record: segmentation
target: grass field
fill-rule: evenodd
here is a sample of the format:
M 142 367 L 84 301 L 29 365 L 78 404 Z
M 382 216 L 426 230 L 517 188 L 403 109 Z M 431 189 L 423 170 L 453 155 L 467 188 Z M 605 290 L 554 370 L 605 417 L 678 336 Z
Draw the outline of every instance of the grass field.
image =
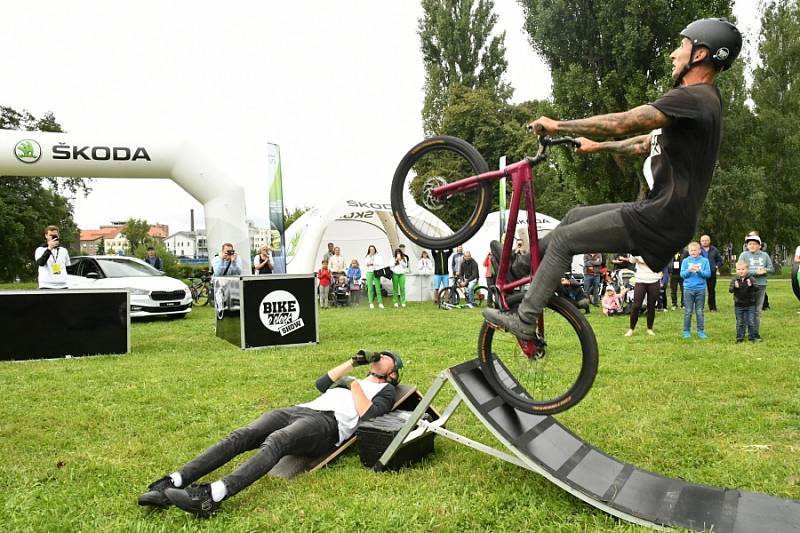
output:
M 153 531 L 196 530 L 231 531 L 637 531 L 641 529 L 616 520 L 574 498 L 533 473 L 438 437 L 435 454 L 418 466 L 380 475 L 362 467 L 356 453 L 349 453 L 321 471 L 289 481 L 266 477 L 224 504 L 220 513 L 210 520 L 197 519 L 178 510 L 147 512 L 135 500 L 151 481 L 174 470 L 210 444 L 269 409 L 314 398 L 314 379 L 361 348 L 399 350 L 407 364 L 402 380 L 426 390 L 439 371 L 474 357 L 481 317 L 478 310 L 438 311 L 429 302 L 398 310 L 340 309 L 322 311 L 319 346 L 244 352 L 215 337 L 211 308 L 196 309 L 186 320 L 133 323 L 130 355 L 0 364 L 2 419 L 0 426 L 0 521 L 3 531 Z M 721 279 L 718 290 L 719 313 L 706 313 L 708 341 L 680 339 L 682 311 L 658 313 L 654 338 L 645 336 L 643 321 L 634 337 L 624 339 L 628 317 L 609 319 L 594 311 L 589 317 L 600 343 L 601 363 L 595 386 L 581 404 L 557 418 L 586 440 L 614 456 L 648 470 L 702 484 L 743 489 L 800 500 L 800 333 L 800 307 L 787 280 L 771 280 L 769 293 L 772 309 L 764 313 L 761 344 L 735 344 L 732 304 Z M 462 407 L 447 427 L 474 439 L 496 446 L 489 432 Z M 448 388 L 437 404 L 441 409 L 452 394 Z M 238 461 L 219 470 L 227 473 Z

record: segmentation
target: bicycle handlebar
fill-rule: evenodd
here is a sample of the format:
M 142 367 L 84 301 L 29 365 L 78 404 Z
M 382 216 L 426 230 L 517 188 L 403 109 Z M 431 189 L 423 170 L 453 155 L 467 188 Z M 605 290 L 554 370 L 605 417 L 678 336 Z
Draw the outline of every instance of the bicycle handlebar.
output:
M 568 144 L 576 148 L 580 147 L 580 143 L 577 139 L 570 137 L 558 137 L 552 138 L 542 135 L 538 137 L 540 146 L 536 156 L 526 158 L 530 166 L 537 165 L 546 159 L 546 151 L 551 146 Z

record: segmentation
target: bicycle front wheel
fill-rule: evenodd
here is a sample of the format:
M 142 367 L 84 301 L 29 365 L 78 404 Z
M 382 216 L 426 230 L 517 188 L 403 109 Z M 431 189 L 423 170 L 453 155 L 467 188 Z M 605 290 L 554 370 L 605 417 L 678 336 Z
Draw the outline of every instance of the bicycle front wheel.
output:
M 478 151 L 466 141 L 451 136 L 436 136 L 419 143 L 404 156 L 395 172 L 391 188 L 391 200 L 394 216 L 401 231 L 413 242 L 422 247 L 434 250 L 450 249 L 465 242 L 479 230 L 491 209 L 491 189 L 489 181 L 482 183 L 471 190 L 437 198 L 432 195 L 433 188 L 489 171 L 488 166 Z
M 536 414 L 548 415 L 565 411 L 582 400 L 591 388 L 597 372 L 599 355 L 595 336 L 587 320 L 572 304 L 563 298 L 553 296 L 543 314 L 543 326 L 538 329 L 543 341 L 533 355 L 529 356 L 523 351 L 519 340 L 510 333 L 497 329 L 485 321 L 480 332 L 478 352 L 483 372 L 491 386 L 505 401 L 517 409 Z

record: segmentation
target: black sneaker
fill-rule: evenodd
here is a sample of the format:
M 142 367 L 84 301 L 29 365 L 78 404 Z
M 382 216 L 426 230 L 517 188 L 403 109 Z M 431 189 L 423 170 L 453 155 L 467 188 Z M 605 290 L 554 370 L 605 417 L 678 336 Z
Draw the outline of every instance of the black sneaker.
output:
M 169 500 L 164 493 L 165 489 L 175 488 L 173 480 L 170 476 L 166 476 L 149 485 L 147 492 L 139 496 L 138 500 L 138 504 L 142 506 L 149 506 L 162 508 L 166 508 L 173 504 Z
M 220 507 L 220 503 L 213 500 L 209 483 L 200 485 L 190 485 L 184 489 L 170 488 L 165 491 L 166 497 L 177 507 L 185 511 L 207 519 Z
M 484 318 L 490 323 L 507 331 L 522 340 L 530 341 L 539 339 L 534 323 L 529 323 L 521 319 L 516 311 L 506 312 L 502 312 L 496 309 L 484 309 L 483 314 Z
M 744 339 L 742 338 L 737 338 L 736 341 L 736 343 L 743 343 L 744 341 Z

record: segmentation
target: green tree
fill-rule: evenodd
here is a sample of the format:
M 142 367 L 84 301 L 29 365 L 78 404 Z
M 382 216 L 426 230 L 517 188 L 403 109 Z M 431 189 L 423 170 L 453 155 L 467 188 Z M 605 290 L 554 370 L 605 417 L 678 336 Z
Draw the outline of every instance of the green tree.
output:
M 9 129 L 31 131 L 60 132 L 64 131 L 52 112 L 46 112 L 43 117 L 37 118 L 25 109 L 21 112 L 7 106 L 0 106 L 0 129 Z M 68 192 L 73 195 L 80 192 L 87 196 L 91 191 L 90 185 L 91 180 L 79 177 L 44 177 L 37 179 L 59 194 Z
M 37 271 L 33 258 L 35 248 L 44 242 L 44 228 L 51 224 L 59 226 L 62 246 L 68 248 L 71 254 L 75 255 L 78 242 L 78 230 L 73 221 L 72 207 L 67 199 L 49 188 L 42 186 L 38 178 L 24 177 L 0 177 L 0 248 L 3 252 L 0 256 L 0 281 L 13 281 L 17 275 L 24 280 L 33 279 Z
M 149 236 L 150 225 L 145 219 L 139 219 L 132 218 L 128 219 L 122 232 L 130 243 L 130 249 L 135 250 L 140 244 L 148 244 L 151 240 Z
M 284 228 L 288 228 L 291 224 L 311 208 L 305 206 L 303 207 L 297 207 L 290 211 L 287 209 L 284 210 L 284 218 L 283 222 L 284 224 Z
M 104 255 L 106 254 L 105 247 L 105 239 L 101 237 L 99 240 L 98 247 L 97 245 L 96 255 Z
M 797 0 L 771 1 L 765 5 L 761 21 L 761 31 L 758 51 L 760 66 L 755 69 L 752 96 L 755 105 L 758 137 L 754 140 L 755 156 L 764 169 L 764 181 L 758 187 L 766 193 L 765 206 L 761 219 L 752 224 L 772 246 L 779 244 L 795 246 L 800 240 L 800 133 L 797 126 L 800 121 L 800 42 L 800 5 Z
M 545 59 L 551 71 L 556 118 L 567 119 L 623 111 L 652 100 L 669 87 L 671 66 L 668 56 L 677 44 L 679 32 L 692 20 L 706 16 L 730 16 L 732 0 L 606 0 L 602 2 L 588 2 L 584 0 L 522 0 L 526 28 L 533 48 Z M 634 161 L 606 154 L 570 159 L 563 166 L 564 171 L 576 177 L 578 201 L 594 204 L 606 202 L 628 201 L 643 197 L 646 192 L 639 159 Z
M 487 89 L 498 95 L 504 100 L 511 96 L 512 89 L 503 79 L 507 66 L 504 41 L 505 33 L 491 36 L 497 17 L 493 12 L 494 2 L 489 0 L 421 0 L 424 13 L 417 23 L 426 75 L 424 104 L 422 113 L 425 135 L 439 134 L 444 110 L 447 105 L 452 87 L 459 86 L 471 89 Z

